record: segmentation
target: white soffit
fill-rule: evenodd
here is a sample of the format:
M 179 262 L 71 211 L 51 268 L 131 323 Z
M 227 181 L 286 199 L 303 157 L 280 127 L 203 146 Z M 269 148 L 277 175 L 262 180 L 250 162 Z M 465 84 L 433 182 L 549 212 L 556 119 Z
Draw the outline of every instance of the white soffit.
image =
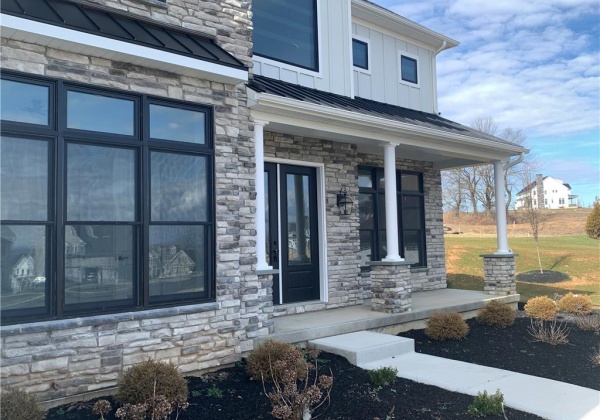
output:
M 245 83 L 248 79 L 248 72 L 238 69 L 160 50 L 96 35 L 86 33 L 0 13 L 1 31 L 2 37 L 19 41 L 32 43 L 79 54 L 90 55 L 105 59 L 121 61 L 137 65 L 155 68 L 184 75 L 222 83 L 234 84 Z

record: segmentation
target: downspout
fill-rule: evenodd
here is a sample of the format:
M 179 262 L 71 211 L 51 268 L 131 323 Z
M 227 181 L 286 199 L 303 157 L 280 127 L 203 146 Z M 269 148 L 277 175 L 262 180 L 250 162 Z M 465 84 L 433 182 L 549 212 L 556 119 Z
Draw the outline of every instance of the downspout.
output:
M 525 156 L 525 152 L 521 152 L 518 158 L 515 160 L 511 162 L 507 162 L 504 166 L 504 168 L 503 168 L 505 172 L 509 169 L 523 161 Z
M 439 53 L 445 49 L 447 45 L 447 41 L 443 40 L 440 48 L 434 51 L 434 55 L 432 57 L 432 67 L 435 73 L 433 78 L 434 86 L 432 90 L 433 94 L 433 109 L 435 114 L 438 114 L 437 91 L 437 74 L 436 57 Z

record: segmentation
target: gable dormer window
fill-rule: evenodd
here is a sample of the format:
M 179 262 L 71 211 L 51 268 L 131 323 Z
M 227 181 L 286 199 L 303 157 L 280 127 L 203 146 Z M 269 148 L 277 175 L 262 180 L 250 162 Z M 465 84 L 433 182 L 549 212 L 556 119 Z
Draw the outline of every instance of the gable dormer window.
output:
M 400 63 L 401 81 L 406 82 L 413 84 L 418 84 L 418 61 L 416 57 L 412 57 L 402 54 L 400 59 Z
M 259 56 L 315 71 L 319 71 L 318 52 L 317 5 L 317 0 L 298 0 L 292 1 L 270 0 L 254 0 L 252 4 L 254 29 L 253 36 L 253 53 Z
M 367 42 L 354 38 L 352 40 L 353 62 L 353 66 L 365 70 L 369 70 L 369 45 Z

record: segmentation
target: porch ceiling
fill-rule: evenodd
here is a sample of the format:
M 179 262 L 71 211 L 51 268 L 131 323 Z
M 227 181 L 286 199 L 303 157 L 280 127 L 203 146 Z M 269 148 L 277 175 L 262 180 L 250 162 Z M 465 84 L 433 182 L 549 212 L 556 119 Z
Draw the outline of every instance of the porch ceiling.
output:
M 254 117 L 270 122 L 265 130 L 288 134 L 356 144 L 360 153 L 382 154 L 381 145 L 392 143 L 398 145 L 396 149 L 397 157 L 432 162 L 435 168 L 442 169 L 479 164 L 497 160 L 504 160 L 529 150 L 435 115 L 360 98 L 354 99 L 255 75 L 248 85 L 249 104 Z

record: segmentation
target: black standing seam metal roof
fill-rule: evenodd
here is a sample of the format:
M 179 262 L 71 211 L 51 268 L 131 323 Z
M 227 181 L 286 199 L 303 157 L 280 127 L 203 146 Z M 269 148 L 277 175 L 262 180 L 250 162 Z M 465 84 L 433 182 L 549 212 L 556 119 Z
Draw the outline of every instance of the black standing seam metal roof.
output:
M 0 10 L 5 14 L 101 36 L 156 49 L 230 67 L 246 70 L 246 66 L 240 61 L 220 47 L 211 39 L 187 32 L 174 29 L 124 15 L 107 9 L 61 0 L 1 0 Z
M 432 113 L 428 113 L 357 97 L 353 98 L 301 86 L 261 76 L 256 75 L 248 82 L 247 86 L 258 93 L 266 93 L 297 100 L 331 107 L 387 119 L 414 125 L 477 138 L 515 146 L 514 144 L 444 118 Z

